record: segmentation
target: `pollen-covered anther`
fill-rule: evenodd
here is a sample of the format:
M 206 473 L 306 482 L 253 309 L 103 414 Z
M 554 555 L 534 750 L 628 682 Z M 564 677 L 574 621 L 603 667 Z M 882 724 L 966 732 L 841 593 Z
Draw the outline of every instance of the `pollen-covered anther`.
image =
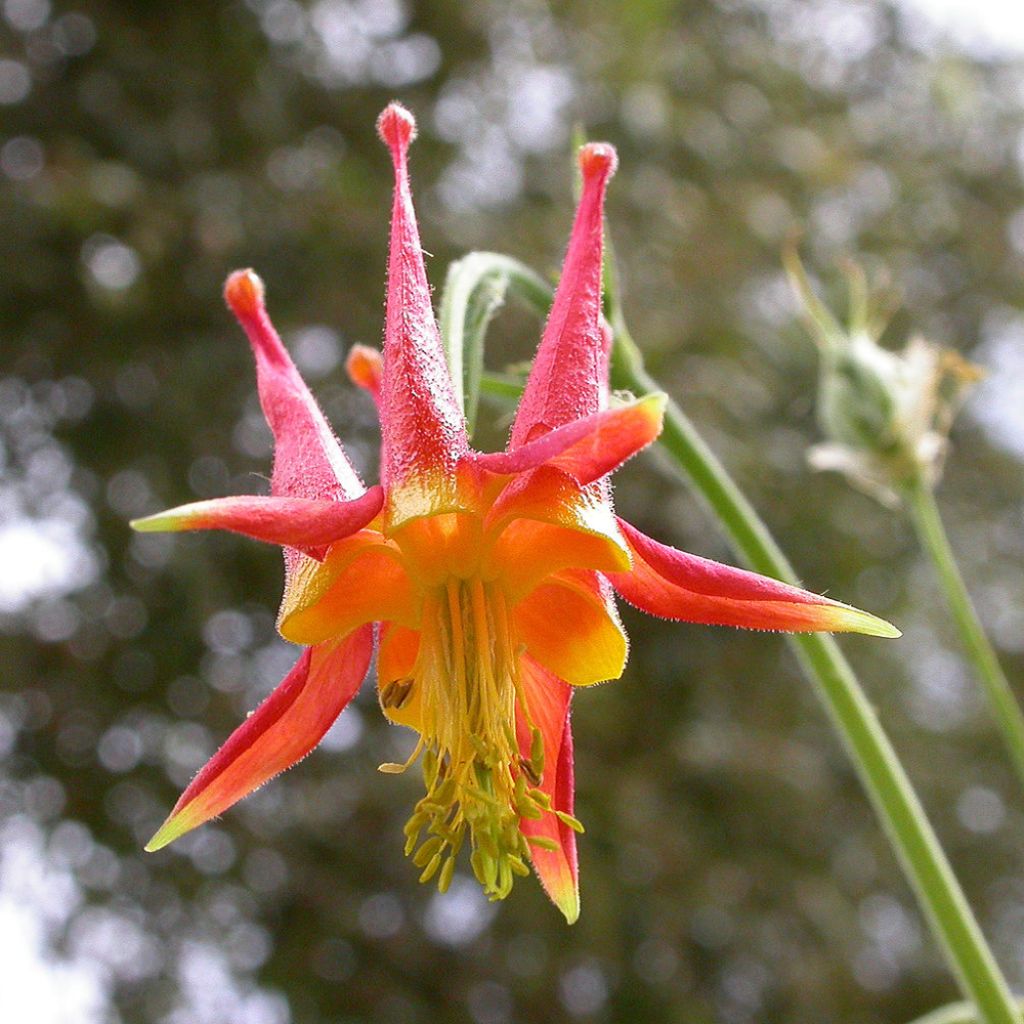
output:
M 378 117 L 377 126 L 377 132 L 382 141 L 393 151 L 404 151 L 416 136 L 416 124 L 414 116 L 407 109 L 397 102 L 391 102 Z
M 381 686 L 379 697 L 382 708 L 400 710 L 407 704 L 413 689 L 413 679 L 395 679 Z
M 618 165 L 618 159 L 615 147 L 611 143 L 597 142 L 591 142 L 582 146 L 579 151 L 579 165 L 584 179 L 599 178 L 610 179 L 614 174 Z
M 262 280 L 251 268 L 236 270 L 228 276 L 224 289 L 224 296 L 229 307 L 240 320 L 246 320 L 254 318 L 264 306 L 265 287 Z
M 537 820 L 552 810 L 551 797 L 539 788 L 544 775 L 545 757 L 543 735 L 531 724 L 518 675 L 517 643 L 502 590 L 478 579 L 463 580 L 452 577 L 429 598 L 431 628 L 424 632 L 411 681 L 403 677 L 381 685 L 380 701 L 389 710 L 408 700 L 411 689 L 417 687 L 418 713 L 423 745 L 422 769 L 426 791 L 406 827 L 406 853 L 422 871 L 421 881 L 436 880 L 443 891 L 451 880 L 455 858 L 468 837 L 472 871 L 491 899 L 502 899 L 510 892 L 515 877 L 528 874 L 532 845 L 521 829 L 522 819 Z M 515 726 L 517 707 L 530 727 L 530 753 L 520 752 Z
M 541 782 L 541 778 L 534 770 L 530 761 L 520 756 L 519 763 L 520 770 L 527 779 L 535 786 L 539 786 Z

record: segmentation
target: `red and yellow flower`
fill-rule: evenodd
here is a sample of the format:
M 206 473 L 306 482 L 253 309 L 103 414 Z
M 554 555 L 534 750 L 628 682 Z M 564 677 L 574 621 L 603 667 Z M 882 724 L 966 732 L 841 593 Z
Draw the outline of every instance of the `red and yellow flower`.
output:
M 620 677 L 629 647 L 615 608 L 614 591 L 645 612 L 677 620 L 787 631 L 829 630 L 896 635 L 891 626 L 864 612 L 791 586 L 663 546 L 613 515 L 608 474 L 659 436 L 665 396 L 613 402 L 607 389 L 610 331 L 601 314 L 602 216 L 605 188 L 617 165 L 612 146 L 588 143 L 580 153 L 583 188 L 556 297 L 504 452 L 484 454 L 471 450 L 433 312 L 406 169 L 415 122 L 405 109 L 392 103 L 377 124 L 393 159 L 395 176 L 383 357 L 359 347 L 350 355 L 349 372 L 377 401 L 382 429 L 381 484 L 365 489 L 278 338 L 265 310 L 262 282 L 249 269 L 231 274 L 224 293 L 254 347 L 260 400 L 276 441 L 271 496 L 223 498 L 187 505 L 135 523 L 142 530 L 227 529 L 284 547 L 286 579 L 278 623 L 281 635 L 304 648 L 294 668 L 195 777 L 146 849 L 158 849 L 224 810 L 311 751 L 352 697 L 367 673 L 378 628 L 378 697 L 385 717 L 420 734 L 406 765 L 381 765 L 383 771 L 404 771 L 420 757 L 426 789 L 406 827 L 406 849 L 426 880 L 447 887 L 463 844 L 477 879 L 492 898 L 503 898 L 531 863 L 548 894 L 571 923 L 579 912 L 570 699 L 574 688 Z

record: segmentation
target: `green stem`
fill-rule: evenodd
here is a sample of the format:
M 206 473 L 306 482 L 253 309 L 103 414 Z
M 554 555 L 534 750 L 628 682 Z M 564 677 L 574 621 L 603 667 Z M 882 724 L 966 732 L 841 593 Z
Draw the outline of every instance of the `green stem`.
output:
M 456 397 L 466 416 L 468 429 L 472 436 L 483 371 L 483 350 L 485 334 L 491 319 L 503 303 L 508 287 L 532 306 L 546 311 L 551 301 L 551 290 L 547 282 L 522 262 L 498 253 L 472 252 L 449 266 L 438 315 L 441 335 Z
M 978 1024 L 979 1019 L 975 1009 L 969 1002 L 958 1002 L 938 1008 L 914 1020 L 910 1024 Z M 1018 1001 L 1018 1009 L 1024 1009 L 1024 1001 Z
M 934 563 L 953 615 L 968 653 L 973 662 L 992 711 L 1019 777 L 1024 783 L 1024 716 L 973 605 L 945 531 L 931 487 L 922 480 L 905 490 L 907 505 L 920 542 Z
M 811 680 L 849 754 L 931 926 L 965 995 L 977 1008 L 978 1019 L 985 1024 L 1020 1024 L 1021 1019 L 1012 996 L 913 788 L 856 677 L 834 640 L 826 634 L 805 634 L 788 637 L 807 677 Z M 754 570 L 797 585 L 797 576 L 758 515 L 683 412 L 670 401 L 662 437 L 663 446 L 704 499 L 742 559 Z M 662 389 L 646 374 L 640 355 L 616 309 L 612 309 L 615 344 L 613 351 L 612 385 L 640 394 Z
M 913 888 L 927 920 L 964 994 L 972 1001 L 979 1024 L 1022 1024 L 1018 1009 L 915 792 L 854 673 L 834 640 L 826 634 L 803 634 L 788 637 L 798 659 L 846 747 L 877 814 Z M 745 563 L 755 571 L 798 585 L 797 576 L 761 519 L 683 412 L 670 400 L 661 441 L 666 451 L 699 493 Z M 608 310 L 615 338 L 612 354 L 612 385 L 640 395 L 662 390 L 647 373 L 639 351 L 629 334 L 618 303 L 613 260 L 608 256 L 605 269 Z M 550 301 L 550 290 L 544 296 L 534 273 L 508 266 L 510 283 L 544 317 Z

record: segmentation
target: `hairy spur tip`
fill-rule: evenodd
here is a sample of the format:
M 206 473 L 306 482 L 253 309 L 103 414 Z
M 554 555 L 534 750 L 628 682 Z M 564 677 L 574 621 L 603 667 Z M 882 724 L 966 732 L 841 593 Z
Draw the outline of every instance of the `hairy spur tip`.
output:
M 245 320 L 254 318 L 264 306 L 264 285 L 260 277 L 251 269 L 241 269 L 230 274 L 225 284 L 224 295 L 228 306 L 239 319 Z
M 593 179 L 608 180 L 615 172 L 618 165 L 618 157 L 614 146 L 609 143 L 597 142 L 590 142 L 581 147 L 579 151 L 579 163 L 585 182 Z
M 377 132 L 381 139 L 391 150 L 395 154 L 403 153 L 416 136 L 416 124 L 414 116 L 402 104 L 392 101 L 379 116 L 377 122 Z

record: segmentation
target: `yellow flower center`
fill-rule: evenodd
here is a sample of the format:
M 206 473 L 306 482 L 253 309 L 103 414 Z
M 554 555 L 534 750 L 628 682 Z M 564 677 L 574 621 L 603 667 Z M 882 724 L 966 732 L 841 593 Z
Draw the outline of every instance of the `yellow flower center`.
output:
M 382 765 L 382 771 L 402 771 L 421 754 L 426 791 L 406 826 L 406 852 L 422 870 L 421 881 L 427 882 L 437 875 L 442 892 L 449 886 L 457 857 L 468 831 L 472 848 L 470 862 L 477 878 L 492 899 L 504 898 L 512 888 L 514 876 L 528 874 L 529 845 L 519 828 L 519 817 L 537 818 L 551 806 L 547 795 L 537 788 L 545 771 L 542 735 L 531 723 L 531 754 L 522 760 L 516 733 L 516 708 L 528 724 L 529 712 L 519 677 L 520 646 L 513 629 L 502 585 L 475 576 L 468 579 L 449 577 L 443 585 L 432 587 L 424 596 L 419 651 L 410 677 L 383 682 L 379 696 L 385 711 L 397 712 L 416 702 L 420 741 L 406 765 Z M 418 846 L 424 829 L 428 836 Z

